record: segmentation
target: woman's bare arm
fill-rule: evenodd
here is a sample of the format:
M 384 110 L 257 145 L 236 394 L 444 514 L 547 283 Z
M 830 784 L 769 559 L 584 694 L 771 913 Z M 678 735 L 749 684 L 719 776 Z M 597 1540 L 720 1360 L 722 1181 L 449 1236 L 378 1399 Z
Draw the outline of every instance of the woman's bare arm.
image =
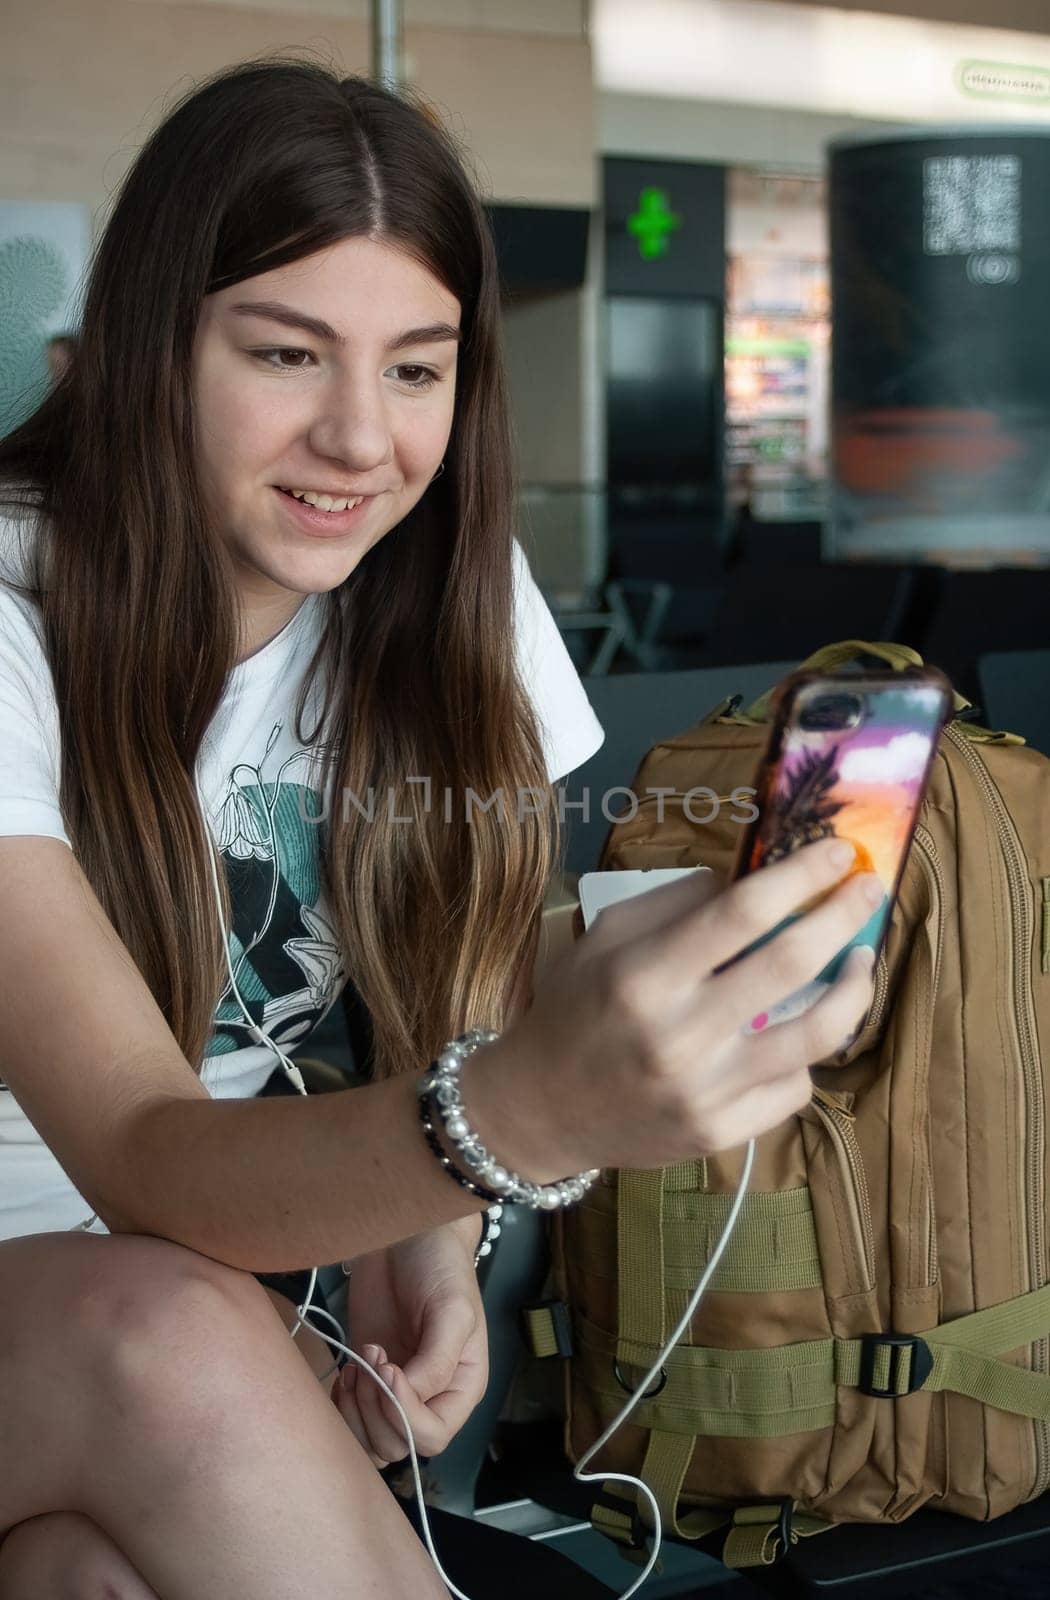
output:
M 111 1231 L 159 1234 L 245 1271 L 284 1271 L 358 1255 L 437 1224 L 478 1214 L 482 1204 L 439 1168 L 419 1127 L 413 1073 L 382 1083 L 305 1099 L 213 1100 L 185 1059 L 143 978 L 109 922 L 71 850 L 59 839 L 11 835 L 0 841 L 0 1076 L 72 1180 Z

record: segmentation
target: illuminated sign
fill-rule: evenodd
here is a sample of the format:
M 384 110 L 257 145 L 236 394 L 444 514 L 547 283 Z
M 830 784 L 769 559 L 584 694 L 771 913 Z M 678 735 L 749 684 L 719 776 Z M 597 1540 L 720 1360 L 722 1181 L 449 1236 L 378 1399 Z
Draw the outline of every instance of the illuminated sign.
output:
M 681 218 L 669 208 L 667 191 L 654 187 L 646 187 L 640 193 L 637 210 L 627 219 L 627 229 L 637 238 L 639 253 L 642 258 L 648 260 L 664 256 L 669 248 L 670 234 L 681 226 Z

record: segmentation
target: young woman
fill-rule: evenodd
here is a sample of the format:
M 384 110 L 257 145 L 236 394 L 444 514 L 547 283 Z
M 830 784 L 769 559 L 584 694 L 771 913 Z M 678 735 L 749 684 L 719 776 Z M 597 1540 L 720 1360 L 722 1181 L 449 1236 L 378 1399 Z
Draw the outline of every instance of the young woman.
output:
M 4 501 L 0 650 L 0 1600 L 77 1592 L 181 1600 L 218 1596 L 440 1596 L 445 1589 L 376 1467 L 406 1454 L 394 1410 L 365 1376 L 329 1387 L 330 1354 L 308 1333 L 289 1339 L 295 1307 L 258 1278 L 350 1258 L 350 1337 L 393 1382 L 424 1454 L 440 1451 L 484 1392 L 487 1348 L 472 1259 L 485 1201 L 446 1172 L 420 1129 L 418 1079 L 449 1038 L 475 1026 L 499 1032 L 462 1071 L 466 1117 L 498 1162 L 540 1185 L 601 1165 L 653 1166 L 747 1140 L 808 1099 L 807 1064 L 834 1049 L 869 1003 L 869 975 L 853 968 L 814 1012 L 763 1037 L 740 1031 L 753 1012 L 809 979 L 871 913 L 857 874 L 787 932 L 724 974 L 711 971 L 846 869 L 816 846 L 707 904 L 691 879 L 606 913 L 525 1008 L 543 897 L 560 846 L 553 782 L 590 755 L 603 737 L 516 542 L 495 262 L 483 214 L 454 147 L 426 114 L 368 84 L 301 61 L 267 60 L 224 71 L 185 97 L 149 140 L 124 183 L 93 261 L 76 360 L 32 417 L 0 444 Z M 292 1052 L 353 977 L 374 1038 L 368 1085 L 317 1099 L 259 1097 L 276 1063 L 258 1028 Z M 222 917 L 213 897 L 211 842 L 221 856 Z M 225 942 L 250 1019 L 243 1016 L 227 975 Z

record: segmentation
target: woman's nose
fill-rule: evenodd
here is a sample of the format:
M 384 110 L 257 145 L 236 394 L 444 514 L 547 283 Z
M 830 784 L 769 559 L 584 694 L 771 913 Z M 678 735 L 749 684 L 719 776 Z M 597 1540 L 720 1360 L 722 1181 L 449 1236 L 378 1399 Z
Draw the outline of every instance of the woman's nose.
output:
M 318 453 L 342 461 L 356 473 L 371 470 L 391 460 L 394 452 L 391 432 L 381 398 L 371 385 L 350 382 L 332 384 L 311 432 L 311 444 Z

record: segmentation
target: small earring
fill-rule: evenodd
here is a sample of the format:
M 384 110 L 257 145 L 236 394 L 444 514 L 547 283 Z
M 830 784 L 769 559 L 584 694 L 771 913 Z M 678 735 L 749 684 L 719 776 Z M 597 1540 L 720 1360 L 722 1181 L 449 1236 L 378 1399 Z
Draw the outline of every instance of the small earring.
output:
M 444 473 L 445 467 L 444 459 L 440 464 L 436 472 L 432 477 L 431 482 L 435 481 Z

